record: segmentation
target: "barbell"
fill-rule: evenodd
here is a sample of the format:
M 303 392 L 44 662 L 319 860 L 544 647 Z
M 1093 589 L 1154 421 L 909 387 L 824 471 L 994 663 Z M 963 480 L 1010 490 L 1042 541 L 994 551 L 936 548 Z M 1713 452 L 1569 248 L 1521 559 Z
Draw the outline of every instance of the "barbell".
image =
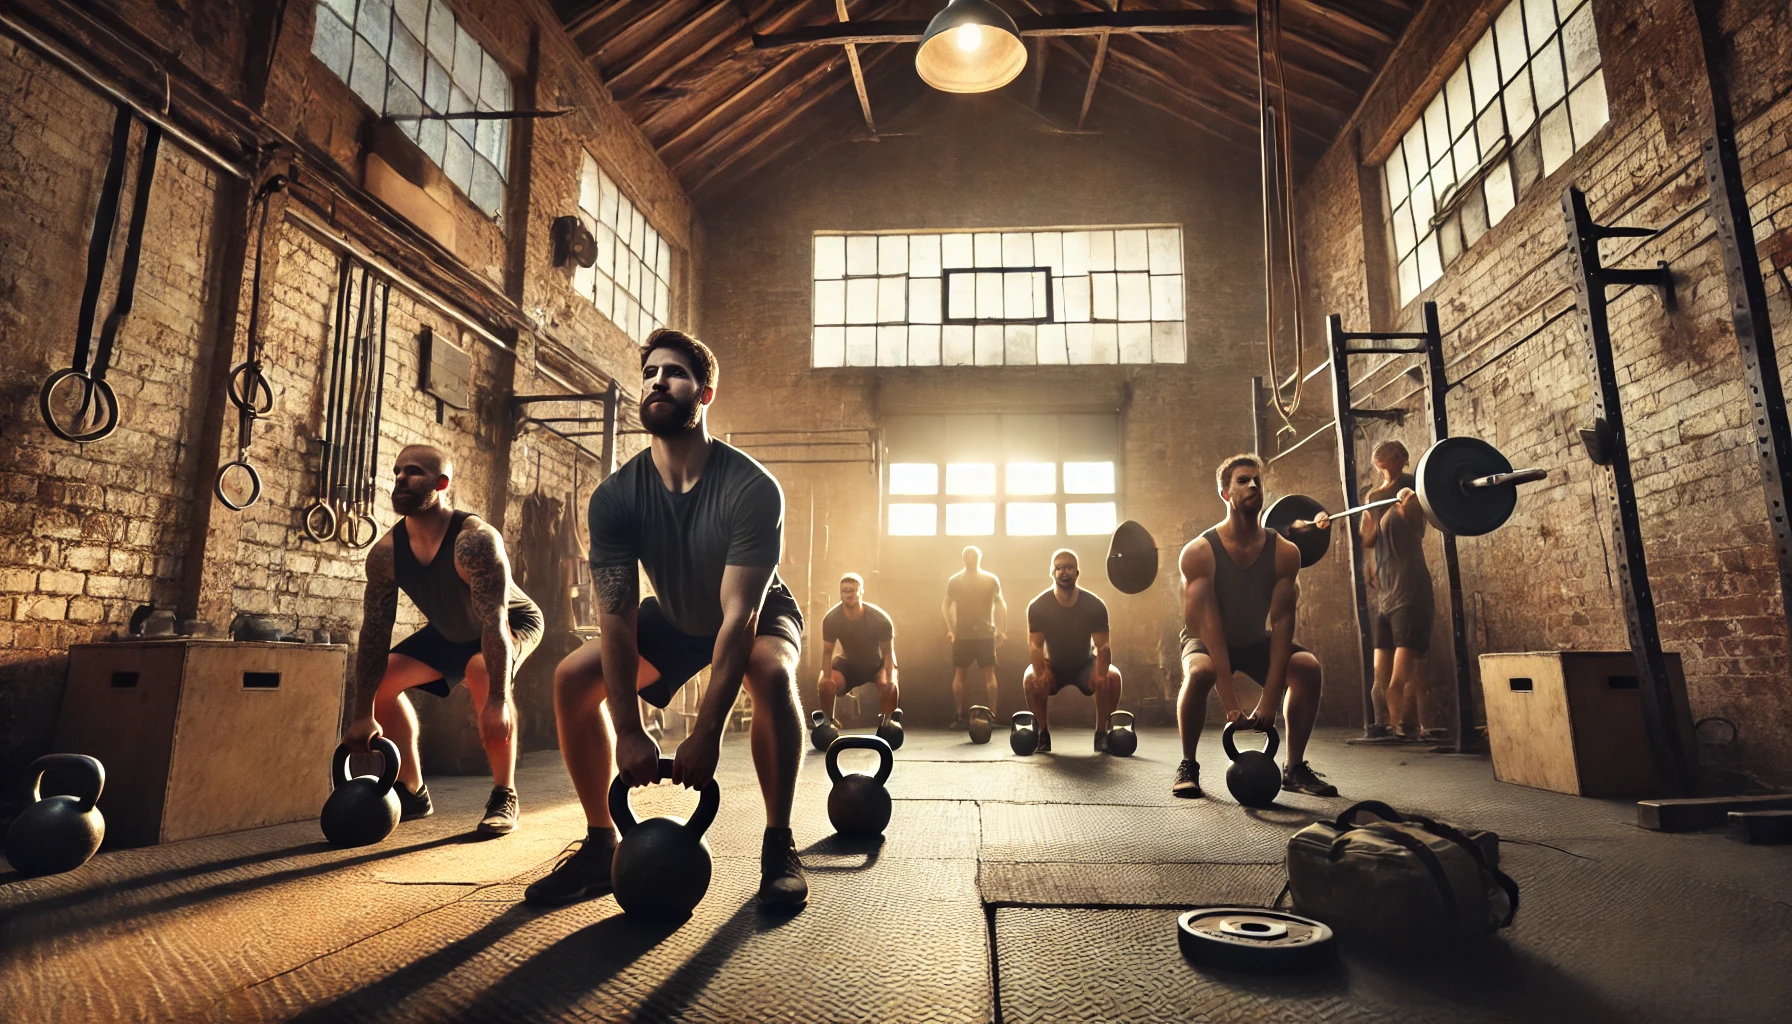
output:
M 1494 531 L 1508 520 L 1516 508 L 1518 484 L 1545 480 L 1549 470 L 1537 468 L 1516 471 L 1497 447 L 1474 437 L 1451 437 L 1440 440 L 1422 455 L 1415 470 L 1416 496 L 1429 522 L 1438 529 L 1459 536 L 1478 536 Z M 1325 511 L 1322 504 L 1307 495 L 1289 494 L 1272 503 L 1263 515 L 1262 525 L 1277 532 L 1300 548 L 1303 568 L 1318 562 L 1329 550 L 1331 530 L 1319 528 L 1314 520 Z M 1364 503 L 1327 515 L 1332 521 L 1398 503 L 1401 499 L 1394 497 Z

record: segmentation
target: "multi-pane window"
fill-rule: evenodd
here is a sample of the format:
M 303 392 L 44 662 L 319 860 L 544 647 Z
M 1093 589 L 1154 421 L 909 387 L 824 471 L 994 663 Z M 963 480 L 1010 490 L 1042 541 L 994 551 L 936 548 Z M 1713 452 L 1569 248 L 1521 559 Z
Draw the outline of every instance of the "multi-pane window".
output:
M 896 536 L 1012 536 L 1075 536 L 1112 534 L 1117 522 L 1114 462 L 1011 462 L 1001 465 L 992 462 L 894 463 L 889 464 L 887 532 Z
M 597 260 L 593 268 L 576 268 L 573 280 L 574 288 L 638 343 L 669 320 L 672 259 L 670 246 L 588 152 L 583 159 L 579 199 L 580 219 L 596 241 Z
M 1384 164 L 1387 210 L 1402 306 L 1436 281 L 1459 254 L 1502 220 L 1529 186 L 1559 168 L 1609 120 L 1591 0 L 1510 0 Z
M 818 234 L 814 237 L 812 365 L 816 367 L 1158 363 L 1186 363 L 1182 235 L 1176 225 L 918 234 Z
M 320 0 L 317 6 L 312 52 L 375 111 L 391 117 L 471 200 L 488 215 L 497 216 L 503 204 L 509 127 L 504 120 L 419 119 L 419 115 L 511 110 L 511 81 L 499 64 L 474 41 L 442 0 Z

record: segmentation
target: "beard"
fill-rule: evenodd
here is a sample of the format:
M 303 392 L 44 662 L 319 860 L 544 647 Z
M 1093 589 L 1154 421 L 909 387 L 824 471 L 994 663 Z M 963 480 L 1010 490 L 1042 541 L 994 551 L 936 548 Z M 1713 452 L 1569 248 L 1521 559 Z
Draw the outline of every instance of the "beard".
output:
M 1077 584 L 1076 579 L 1054 578 L 1056 586 L 1061 590 L 1067 592 L 1074 590 Z
M 402 516 L 412 516 L 435 507 L 440 502 L 440 492 L 433 489 L 421 493 L 403 488 L 394 488 L 391 497 L 391 502 L 394 510 Z
M 687 404 L 670 395 L 661 393 L 650 396 L 642 401 L 639 411 L 643 426 L 651 434 L 658 437 L 670 437 L 691 431 L 696 427 L 699 419 L 700 403 L 693 401 Z

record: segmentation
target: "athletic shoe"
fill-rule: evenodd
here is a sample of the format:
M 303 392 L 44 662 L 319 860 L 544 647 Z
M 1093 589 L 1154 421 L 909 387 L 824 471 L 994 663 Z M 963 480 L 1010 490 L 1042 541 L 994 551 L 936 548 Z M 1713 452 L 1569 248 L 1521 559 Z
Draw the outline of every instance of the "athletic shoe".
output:
M 476 828 L 479 833 L 491 835 L 507 835 L 514 831 L 518 823 L 519 809 L 517 793 L 512 787 L 494 787 L 487 804 L 484 816 Z
M 1038 745 L 1035 750 L 1036 753 L 1049 753 L 1051 750 L 1050 733 L 1043 731 L 1039 733 Z
M 1288 764 L 1284 769 L 1282 788 L 1287 791 L 1325 797 L 1334 797 L 1339 794 L 1336 786 L 1322 781 L 1323 775 L 1312 769 L 1305 760 Z
M 1094 733 L 1094 752 L 1098 754 L 1107 752 L 1107 734 L 1106 730 L 1097 729 Z
M 398 795 L 401 812 L 400 821 L 408 821 L 424 818 L 433 814 L 433 806 L 426 784 L 422 784 L 413 793 L 404 782 L 400 781 L 394 784 L 394 792 Z
M 570 844 L 550 873 L 528 886 L 523 900 L 530 905 L 554 907 L 604 895 L 611 891 L 611 864 L 614 856 L 615 838 L 614 833 L 607 833 L 598 838 L 588 837 Z
M 968 731 L 969 727 L 968 721 L 961 715 L 957 715 L 948 727 L 952 731 Z
M 1393 732 L 1388 723 L 1376 722 L 1365 728 L 1363 739 L 1385 739 L 1393 736 Z
M 1201 798 L 1204 794 L 1199 782 L 1200 765 L 1192 759 L 1183 759 L 1178 766 L 1172 788 L 1172 794 L 1177 797 L 1188 798 Z
M 766 828 L 763 838 L 761 860 L 762 881 L 758 893 L 758 905 L 764 910 L 785 913 L 796 913 L 806 905 L 808 890 L 805 874 L 789 828 Z

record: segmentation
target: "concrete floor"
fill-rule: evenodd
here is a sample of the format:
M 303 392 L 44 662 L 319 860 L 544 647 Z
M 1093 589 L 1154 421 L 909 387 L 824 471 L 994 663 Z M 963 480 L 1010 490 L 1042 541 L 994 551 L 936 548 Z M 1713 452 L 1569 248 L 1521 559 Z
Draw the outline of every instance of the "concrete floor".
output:
M 104 853 L 70 874 L 32 881 L 0 873 L 0 1020 L 40 1022 L 189 1020 L 1200 1021 L 1787 1021 L 1792 1013 L 1792 848 L 1745 847 L 1718 835 L 1663 835 L 1637 830 L 1631 803 L 1573 798 L 1495 783 L 1486 760 L 1344 744 L 1344 732 L 1317 737 L 1309 757 L 1345 794 L 1337 801 L 1286 795 L 1276 809 L 1247 813 L 1225 795 L 1216 735 L 1202 749 L 1211 796 L 1191 803 L 1169 797 L 1176 745 L 1173 731 L 1147 729 L 1134 759 L 1092 757 L 1083 731 L 1060 729 L 1056 755 L 1013 758 L 1002 739 L 981 748 L 944 731 L 911 730 L 890 783 L 897 804 L 885 843 L 871 851 L 830 840 L 822 756 L 807 753 L 795 831 L 811 873 L 811 906 L 792 920 L 761 918 L 752 905 L 762 813 L 744 736 L 730 735 L 722 761 L 723 812 L 708 837 L 716 858 L 715 883 L 690 921 L 655 928 L 624 919 L 610 897 L 548 912 L 521 906 L 522 887 L 548 869 L 583 821 L 556 753 L 528 755 L 520 772 L 524 827 L 512 837 L 480 842 L 468 834 L 489 789 L 479 778 L 432 778 L 438 813 L 369 848 L 333 850 L 309 821 L 157 847 Z M 1268 905 L 1280 888 L 1286 835 L 1370 796 L 1503 835 L 1503 864 L 1523 888 L 1517 923 L 1471 956 L 1439 963 L 1404 963 L 1348 947 L 1339 967 L 1318 976 L 1274 979 L 1197 970 L 1177 953 L 1174 908 L 1219 903 Z M 685 813 L 694 798 L 661 786 L 637 797 L 642 813 Z

